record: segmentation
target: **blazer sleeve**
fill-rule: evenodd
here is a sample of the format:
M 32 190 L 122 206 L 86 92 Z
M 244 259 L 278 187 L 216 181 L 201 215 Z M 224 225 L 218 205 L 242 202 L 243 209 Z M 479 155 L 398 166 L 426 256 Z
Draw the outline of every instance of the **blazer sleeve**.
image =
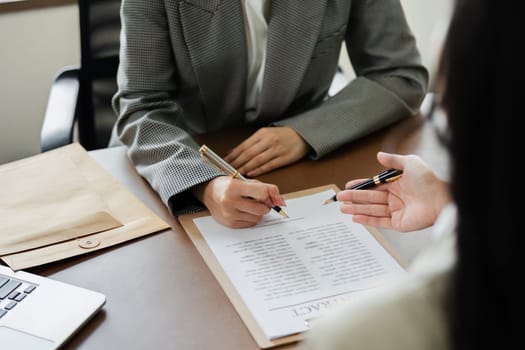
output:
M 118 116 L 114 131 L 114 138 L 127 146 L 129 157 L 138 171 L 150 184 L 174 215 L 196 211 L 203 208 L 202 204 L 195 199 L 190 190 L 195 185 L 208 181 L 222 174 L 201 159 L 198 150 L 198 146 L 193 139 L 177 122 L 182 119 L 182 108 L 175 97 L 177 89 L 176 80 L 177 73 L 170 43 L 169 32 L 163 0 L 123 0 L 121 10 L 122 29 L 121 34 L 120 63 L 117 76 L 118 90 L 113 99 L 113 107 Z
M 428 71 L 422 64 L 415 40 L 406 20 L 401 4 L 398 0 L 353 0 L 345 36 L 345 41 L 350 59 L 357 76 L 336 95 L 310 110 L 275 122 L 274 125 L 283 125 L 293 127 L 313 149 L 312 159 L 320 158 L 341 146 L 389 125 L 405 117 L 416 114 L 427 91 L 428 81 Z

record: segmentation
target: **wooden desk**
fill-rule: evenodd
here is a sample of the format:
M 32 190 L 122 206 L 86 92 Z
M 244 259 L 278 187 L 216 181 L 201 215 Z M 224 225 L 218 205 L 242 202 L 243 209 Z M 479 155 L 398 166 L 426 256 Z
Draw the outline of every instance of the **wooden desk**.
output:
M 160 216 L 169 223 L 172 229 L 100 251 L 32 269 L 36 273 L 102 292 L 108 297 L 106 306 L 68 342 L 65 349 L 160 349 L 195 350 L 215 349 L 259 349 L 219 285 L 184 231 L 144 180 L 136 172 L 125 156 L 125 149 L 120 147 L 89 152 L 95 159 Z M 369 176 L 381 169 L 375 158 L 376 152 L 380 150 L 417 153 L 420 135 L 418 118 L 412 118 L 348 146 L 319 161 L 306 160 L 270 174 L 260 177 L 261 180 L 278 184 L 283 193 L 331 183 L 343 187 L 348 179 Z M 408 260 L 428 241 L 428 235 L 421 233 L 400 234 L 393 232 L 384 233 Z M 243 134 L 223 135 L 206 138 L 206 143 L 220 153 L 239 140 Z M 291 344 L 279 349 L 299 349 L 301 344 Z

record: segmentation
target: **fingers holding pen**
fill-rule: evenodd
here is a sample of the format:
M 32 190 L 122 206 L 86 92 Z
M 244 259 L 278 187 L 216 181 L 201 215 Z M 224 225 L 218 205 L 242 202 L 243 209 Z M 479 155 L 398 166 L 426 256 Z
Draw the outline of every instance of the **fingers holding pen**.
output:
M 368 180 L 369 179 L 355 179 L 347 182 L 345 186 L 345 189 L 349 189 L 356 185 L 360 184 Z
M 349 200 L 340 200 L 338 194 L 338 201 L 341 201 L 340 207 L 340 211 L 345 214 L 349 214 L 353 215 L 352 219 L 354 222 L 377 227 L 392 228 L 392 214 L 390 206 L 387 199 L 387 193 L 382 191 L 376 191 L 360 190 L 356 191 L 351 190 L 347 192 L 360 193 L 356 196 L 341 196 L 344 197 L 349 198 Z
M 280 194 L 277 186 L 260 182 L 255 180 L 244 181 L 226 176 L 221 176 L 212 180 L 205 186 L 202 198 L 203 203 L 207 206 L 213 216 L 223 225 L 236 228 L 255 226 L 271 209 L 274 205 L 284 206 L 285 202 Z
M 264 203 L 270 208 L 277 205 L 280 206 L 285 206 L 286 204 L 284 198 L 280 194 L 278 187 L 275 185 L 261 182 L 257 180 L 250 180 L 242 184 L 246 185 L 242 187 L 240 195 L 244 197 L 249 199 L 254 200 L 260 203 Z
M 285 206 L 286 204 L 284 200 L 280 194 L 277 186 L 260 182 L 255 180 L 252 180 L 247 182 L 243 182 L 241 191 L 239 194 L 236 207 L 237 215 L 240 218 L 248 215 L 253 224 L 247 226 L 252 226 L 260 221 L 264 215 L 268 214 L 274 206 Z
M 344 190 L 337 193 L 337 200 L 341 202 L 350 202 L 366 204 L 386 204 L 388 199 L 388 192 L 381 190 L 381 185 L 371 190 Z M 347 184 L 348 188 L 353 184 L 359 183 L 363 180 L 349 181 Z
M 391 214 L 389 206 L 387 201 L 369 202 L 371 201 L 361 201 L 358 199 L 354 199 L 354 201 L 342 201 L 340 208 L 341 212 L 348 214 L 357 215 L 366 215 L 379 217 L 388 216 L 388 218 Z
M 340 210 L 343 213 L 353 215 L 353 221 L 364 224 L 385 227 L 389 227 L 391 220 L 391 213 L 388 201 L 388 192 L 380 190 L 381 185 L 372 190 L 346 190 L 340 191 L 337 195 L 337 200 L 341 203 Z M 354 180 L 347 183 L 348 188 L 354 185 L 363 181 L 364 180 Z

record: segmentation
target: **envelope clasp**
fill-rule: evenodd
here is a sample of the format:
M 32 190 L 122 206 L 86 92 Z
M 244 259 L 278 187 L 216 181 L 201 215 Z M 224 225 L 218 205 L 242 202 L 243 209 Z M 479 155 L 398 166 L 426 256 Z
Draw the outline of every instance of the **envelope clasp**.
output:
M 86 249 L 91 249 L 96 247 L 100 245 L 100 241 L 98 241 L 92 238 L 80 238 L 82 239 L 77 239 L 77 240 L 79 247 Z

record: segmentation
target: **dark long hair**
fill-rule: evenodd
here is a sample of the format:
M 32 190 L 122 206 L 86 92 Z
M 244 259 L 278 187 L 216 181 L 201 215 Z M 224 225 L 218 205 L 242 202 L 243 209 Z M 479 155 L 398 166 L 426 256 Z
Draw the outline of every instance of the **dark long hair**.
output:
M 521 229 L 525 222 L 523 180 L 518 168 L 525 159 L 525 134 L 520 128 L 524 117 L 525 95 L 523 87 L 525 83 L 523 45 L 525 20 L 518 1 L 506 0 L 457 0 L 443 53 L 441 65 L 444 88 L 443 104 L 447 111 L 450 130 L 450 150 L 452 166 L 452 194 L 458 207 L 458 265 L 453 286 L 454 312 L 450 321 L 455 349 L 509 348 L 521 343 L 523 336 L 525 292 L 523 287 L 525 252 Z

